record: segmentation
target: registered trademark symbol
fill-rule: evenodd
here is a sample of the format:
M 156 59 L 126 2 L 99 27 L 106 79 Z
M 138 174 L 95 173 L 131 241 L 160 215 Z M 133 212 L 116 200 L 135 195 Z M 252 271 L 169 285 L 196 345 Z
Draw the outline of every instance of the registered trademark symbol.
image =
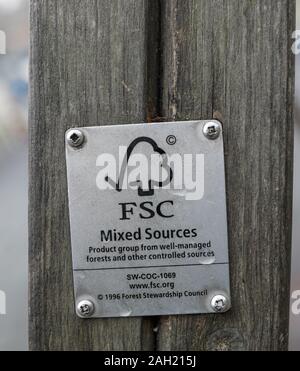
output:
M 177 138 L 173 135 L 169 135 L 166 140 L 167 144 L 170 145 L 175 145 L 177 141 Z

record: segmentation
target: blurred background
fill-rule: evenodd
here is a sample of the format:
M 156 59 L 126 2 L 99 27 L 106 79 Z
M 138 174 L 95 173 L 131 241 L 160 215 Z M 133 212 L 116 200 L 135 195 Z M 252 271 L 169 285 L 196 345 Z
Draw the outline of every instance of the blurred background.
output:
M 292 269 L 291 292 L 294 292 L 300 290 L 300 217 L 300 52 L 296 57 L 296 84 L 295 107 L 295 144 L 294 167 L 294 193 L 293 216 L 293 246 Z M 291 314 L 290 325 L 290 349 L 296 351 L 300 351 L 300 315 Z M 297 6 L 296 29 L 300 31 L 300 0 L 297 0 Z
M 28 181 L 27 166 L 27 143 L 28 69 L 29 29 L 29 0 L 0 0 L 0 30 L 6 33 L 6 55 L 0 55 L 0 290 L 6 294 L 6 315 L 0 315 L 0 350 L 27 350 L 27 320 L 27 252 L 28 248 L 27 239 L 27 185 Z
M 6 296 L 6 315 L 2 315 L 0 306 L 0 350 L 28 350 L 27 315 L 28 306 L 27 301 L 27 253 L 28 249 L 27 240 L 27 185 L 28 181 L 27 162 L 27 147 L 28 67 L 29 31 L 29 0 L 0 0 L 0 29 L 6 33 L 7 40 L 6 55 L 0 55 L 0 292 L 4 292 Z M 295 181 L 294 212 L 294 225 L 300 226 L 300 81 L 300 53 L 296 58 L 296 105 L 295 140 Z M 292 291 L 300 290 L 300 228 L 294 228 L 293 237 Z M 300 350 L 300 315 L 291 315 L 290 350 Z M 300 30 L 300 0 L 297 0 L 297 29 Z

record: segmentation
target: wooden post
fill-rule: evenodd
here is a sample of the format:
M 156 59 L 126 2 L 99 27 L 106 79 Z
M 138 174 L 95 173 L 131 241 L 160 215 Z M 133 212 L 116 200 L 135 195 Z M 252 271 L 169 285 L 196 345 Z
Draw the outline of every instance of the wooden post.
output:
M 160 349 L 225 350 L 278 350 L 287 348 L 288 336 L 288 313 L 291 239 L 292 164 L 293 152 L 293 117 L 294 57 L 291 51 L 291 37 L 294 27 L 295 1 L 283 0 L 172 1 L 167 0 L 163 9 L 164 78 L 163 115 L 175 120 L 214 117 L 219 118 L 224 124 L 227 179 L 229 230 L 230 234 L 231 283 L 234 309 L 224 316 L 208 316 L 169 318 L 162 319 L 158 342 Z M 187 335 L 178 336 L 179 332 Z
M 30 344 L 32 350 L 281 350 L 287 349 L 291 226 L 293 129 L 293 98 L 294 66 L 291 48 L 296 2 L 289 0 L 94 0 L 31 0 L 31 87 L 30 132 Z M 205 119 L 215 117 L 224 122 L 228 196 L 228 208 L 233 308 L 227 315 L 182 316 L 149 319 L 143 318 L 81 321 L 75 317 L 74 308 L 64 149 L 64 133 L 70 127 L 142 122 L 154 120 L 157 115 L 172 120 Z M 152 331 L 158 325 L 158 333 Z
M 31 283 L 30 316 L 30 349 L 61 350 L 149 350 L 153 348 L 154 337 L 147 320 L 139 319 L 95 321 L 82 321 L 75 317 L 74 306 L 71 255 L 69 231 L 64 143 L 64 134 L 67 129 L 74 126 L 87 126 L 117 123 L 142 122 L 147 121 L 148 92 L 153 90 L 147 80 L 148 19 L 147 14 L 150 4 L 142 0 L 102 0 L 98 1 L 84 0 L 32 0 L 31 5 L 31 95 L 30 128 L 31 147 L 30 162 L 30 261 Z

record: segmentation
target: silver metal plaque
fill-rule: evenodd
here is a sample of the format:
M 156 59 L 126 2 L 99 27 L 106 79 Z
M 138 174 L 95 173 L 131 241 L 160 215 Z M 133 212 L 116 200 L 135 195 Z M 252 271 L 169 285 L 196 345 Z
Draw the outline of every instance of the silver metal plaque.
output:
M 110 126 L 70 129 L 66 134 L 66 148 L 70 217 L 76 310 L 78 316 L 84 318 L 172 315 L 223 312 L 230 309 L 230 291 L 223 137 L 222 126 L 217 120 L 167 123 Z

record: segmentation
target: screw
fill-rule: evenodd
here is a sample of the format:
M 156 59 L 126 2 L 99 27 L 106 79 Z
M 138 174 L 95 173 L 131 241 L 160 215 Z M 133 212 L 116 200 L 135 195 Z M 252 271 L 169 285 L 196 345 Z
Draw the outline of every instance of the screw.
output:
M 94 314 L 95 308 L 94 304 L 89 300 L 83 300 L 79 302 L 77 306 L 77 313 L 79 317 L 84 318 L 88 318 L 92 316 Z
M 219 122 L 213 121 L 215 122 L 209 122 L 204 125 L 203 132 L 206 138 L 207 138 L 210 140 L 215 140 L 220 136 L 222 128 L 221 124 Z
M 85 138 L 83 132 L 77 129 L 72 129 L 68 131 L 67 136 L 67 142 L 71 147 L 76 148 L 81 147 L 84 142 Z
M 212 309 L 213 307 L 214 312 L 219 313 L 224 313 L 228 311 L 229 307 L 229 299 L 223 295 L 216 295 L 216 296 L 212 298 L 211 303 Z

